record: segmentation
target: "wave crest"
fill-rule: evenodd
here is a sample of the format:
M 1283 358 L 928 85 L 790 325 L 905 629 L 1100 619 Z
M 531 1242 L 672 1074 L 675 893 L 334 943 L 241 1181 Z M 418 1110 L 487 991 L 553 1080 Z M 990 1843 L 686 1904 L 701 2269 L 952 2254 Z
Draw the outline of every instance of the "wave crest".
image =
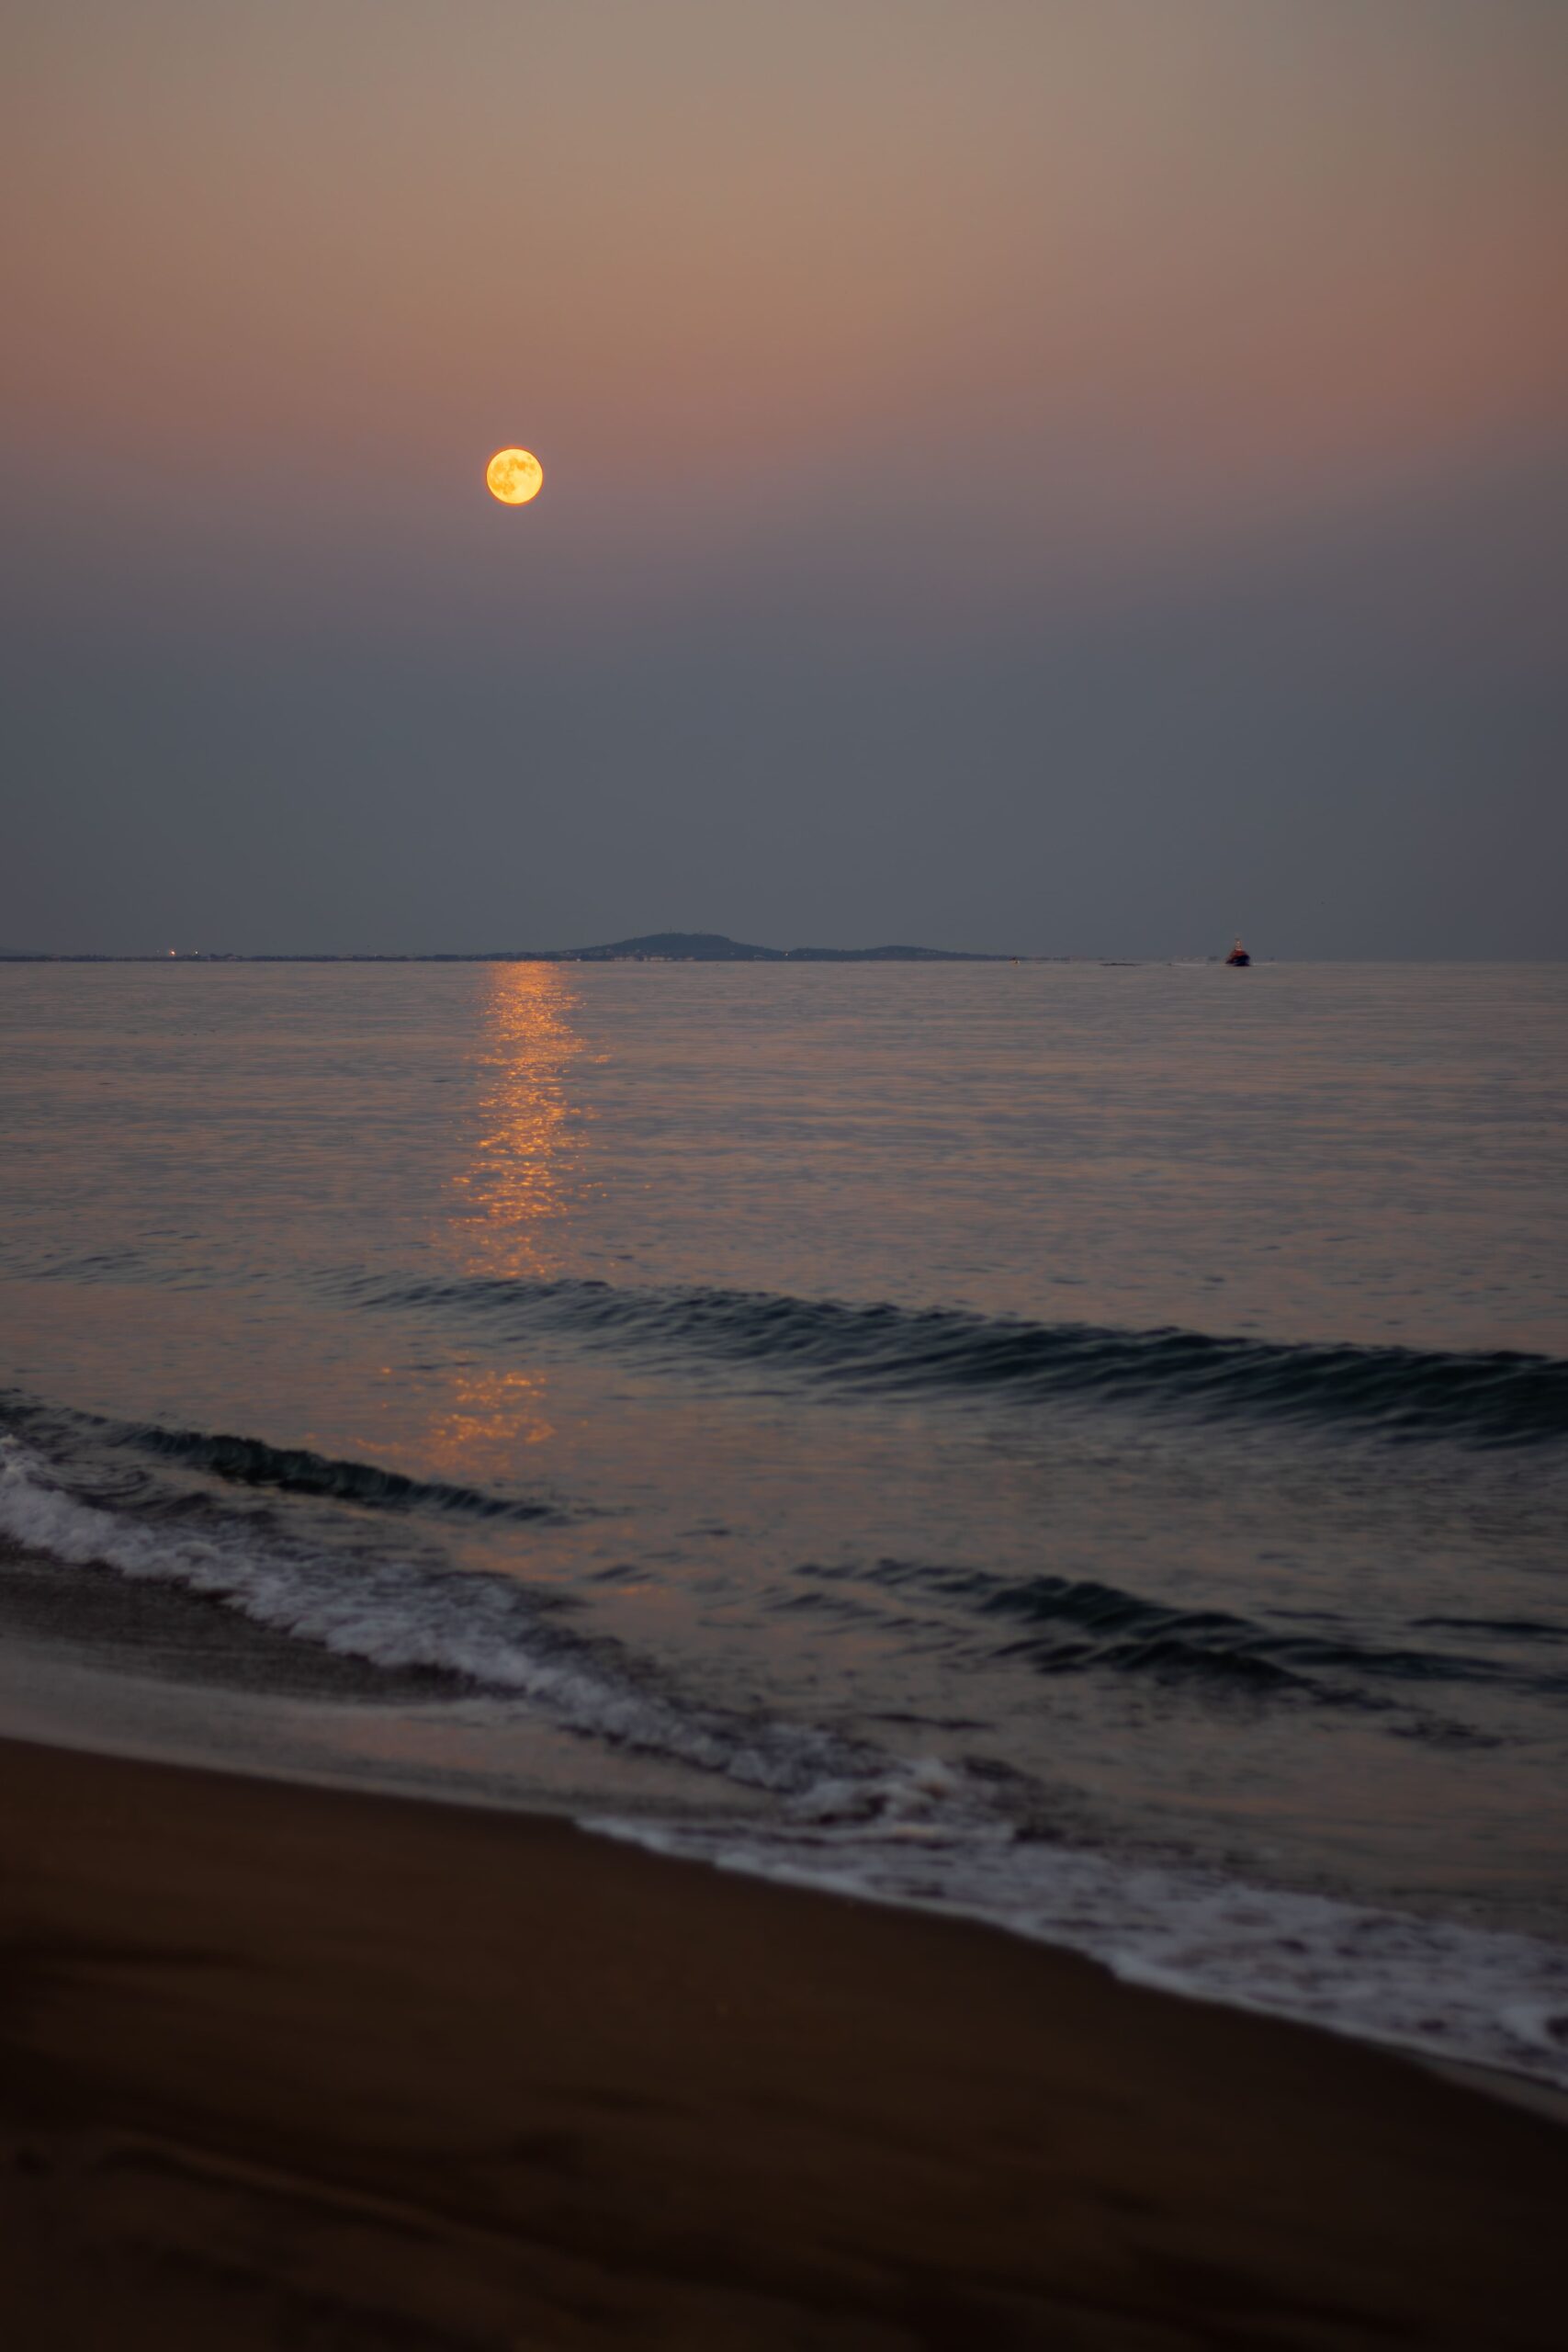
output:
M 1127 1403 L 1203 1417 L 1354 1425 L 1397 1441 L 1447 1439 L 1488 1447 L 1532 1445 L 1568 1440 L 1568 1362 L 1518 1351 L 1450 1352 L 1334 1343 L 1280 1343 L 1164 1329 L 1138 1331 L 1074 1324 L 1050 1325 L 948 1309 L 908 1309 L 887 1304 L 856 1305 L 725 1289 L 629 1290 L 590 1280 L 537 1281 L 481 1278 L 410 1283 L 341 1276 L 332 1285 L 338 1297 L 370 1307 L 437 1310 L 525 1338 L 558 1338 L 585 1346 L 768 1367 L 814 1385 L 878 1393 L 969 1396 L 987 1391 L 1028 1401 Z

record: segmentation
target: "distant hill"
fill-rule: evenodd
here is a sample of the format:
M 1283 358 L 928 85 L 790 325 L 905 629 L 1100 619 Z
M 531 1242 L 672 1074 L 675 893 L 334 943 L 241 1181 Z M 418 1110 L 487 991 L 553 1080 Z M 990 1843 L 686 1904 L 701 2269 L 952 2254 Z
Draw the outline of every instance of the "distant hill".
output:
M 847 949 L 795 947 L 786 951 L 736 941 L 723 934 L 665 933 L 639 936 L 616 943 L 553 952 L 547 960 L 591 961 L 647 958 L 735 962 L 797 960 L 821 962 L 870 961 L 1006 961 L 1006 957 L 976 952 L 950 951 L 904 944 Z
M 784 960 L 784 951 L 737 942 L 722 934 L 675 933 L 671 932 L 640 936 L 612 944 L 556 952 L 555 960 L 606 960 L 617 958 L 659 957 L 684 960 L 722 961 Z

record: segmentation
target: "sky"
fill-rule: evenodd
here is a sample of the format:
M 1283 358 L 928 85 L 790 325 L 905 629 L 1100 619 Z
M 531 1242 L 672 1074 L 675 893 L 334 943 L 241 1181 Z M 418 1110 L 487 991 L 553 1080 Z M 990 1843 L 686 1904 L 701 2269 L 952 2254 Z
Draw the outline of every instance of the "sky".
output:
M 1159 956 L 1250 946 L 1280 956 L 1568 956 L 1568 8 L 1559 0 L 12 0 L 3 69 L 6 615 L 0 950 L 456 953 L 569 945 L 678 927 L 788 946 L 905 941 L 1022 953 Z M 506 443 L 538 452 L 545 490 L 515 511 L 486 495 L 484 461 Z

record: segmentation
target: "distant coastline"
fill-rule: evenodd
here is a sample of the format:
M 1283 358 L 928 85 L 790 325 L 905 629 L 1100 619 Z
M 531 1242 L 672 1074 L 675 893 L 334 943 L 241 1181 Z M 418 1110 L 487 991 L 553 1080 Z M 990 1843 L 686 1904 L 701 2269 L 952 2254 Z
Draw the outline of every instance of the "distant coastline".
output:
M 0 962 L 164 963 L 171 960 L 240 963 L 314 963 L 666 962 L 990 962 L 1099 960 L 1068 957 L 1013 956 L 1004 953 L 938 949 L 908 944 L 857 948 L 798 947 L 781 949 L 739 942 L 722 934 L 670 932 L 649 934 L 608 944 L 557 949 L 506 949 L 443 953 L 352 952 L 249 953 L 177 949 L 141 954 L 0 950 Z

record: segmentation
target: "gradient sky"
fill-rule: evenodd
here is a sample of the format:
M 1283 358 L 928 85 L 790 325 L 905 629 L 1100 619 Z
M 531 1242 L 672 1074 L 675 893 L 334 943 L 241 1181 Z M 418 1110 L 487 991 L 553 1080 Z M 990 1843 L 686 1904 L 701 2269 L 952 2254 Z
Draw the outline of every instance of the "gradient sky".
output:
M 0 948 L 451 951 L 574 944 L 662 927 L 716 928 L 778 944 L 912 941 L 1046 953 L 1209 953 L 1238 929 L 1265 955 L 1568 954 L 1568 7 L 1560 0 L 23 0 L 10 10 L 0 164 L 15 238 L 6 270 L 6 733 Z M 508 441 L 542 456 L 545 493 L 515 513 L 485 496 L 483 460 Z

